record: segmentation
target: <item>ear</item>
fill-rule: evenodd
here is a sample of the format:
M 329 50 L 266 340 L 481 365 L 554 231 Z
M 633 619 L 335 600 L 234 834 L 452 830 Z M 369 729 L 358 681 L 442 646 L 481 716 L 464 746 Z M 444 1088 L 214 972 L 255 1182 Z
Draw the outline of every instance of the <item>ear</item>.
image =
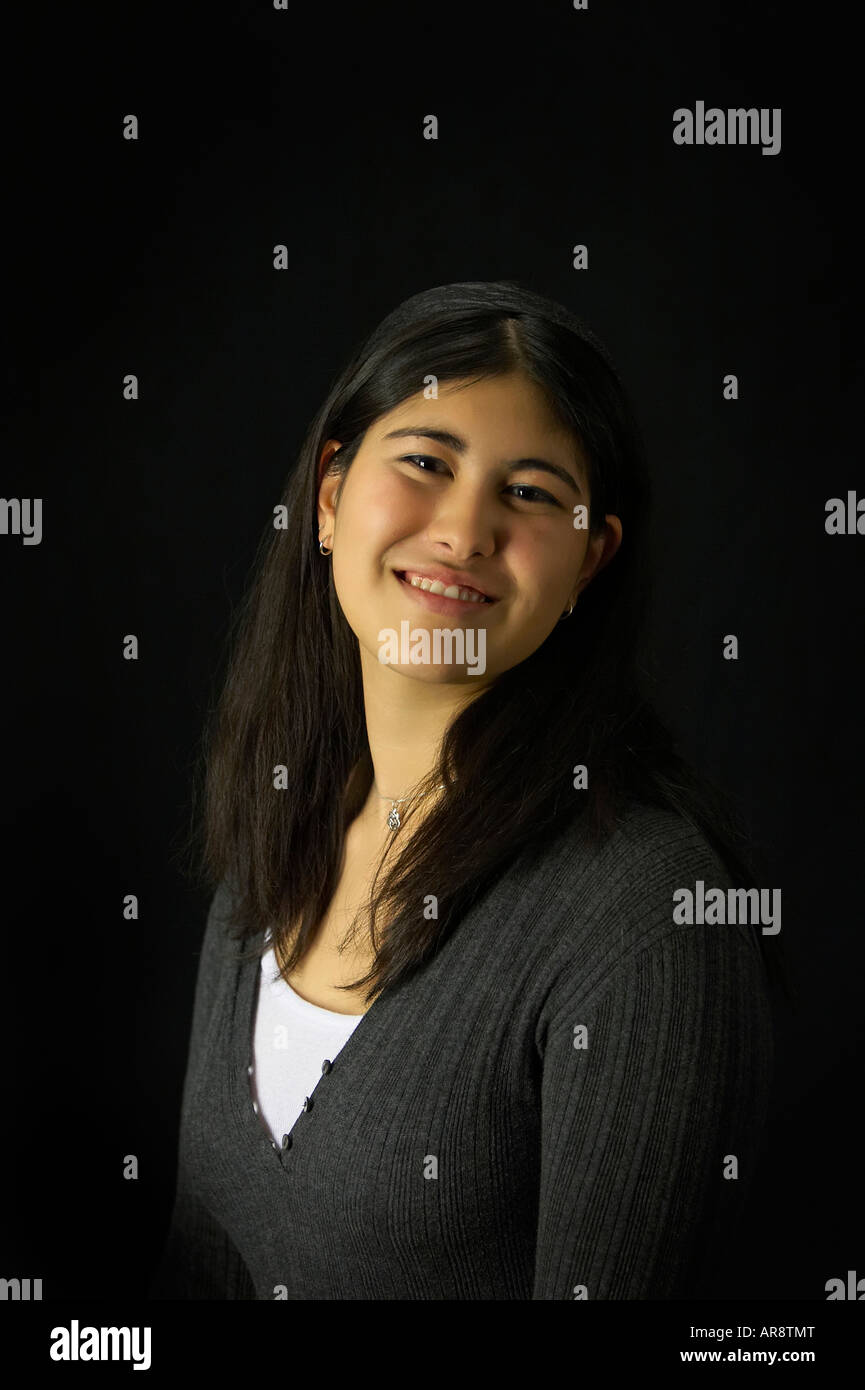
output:
M 617 515 L 609 514 L 605 516 L 605 530 L 589 543 L 586 556 L 577 587 L 577 595 L 585 588 L 594 576 L 598 573 L 613 559 L 619 548 L 622 538 L 622 528 L 620 520 Z
M 318 522 L 321 536 L 332 535 L 335 523 L 336 505 L 336 497 L 344 475 L 340 473 L 328 471 L 334 456 L 342 446 L 338 440 L 328 440 L 323 448 L 318 465 Z

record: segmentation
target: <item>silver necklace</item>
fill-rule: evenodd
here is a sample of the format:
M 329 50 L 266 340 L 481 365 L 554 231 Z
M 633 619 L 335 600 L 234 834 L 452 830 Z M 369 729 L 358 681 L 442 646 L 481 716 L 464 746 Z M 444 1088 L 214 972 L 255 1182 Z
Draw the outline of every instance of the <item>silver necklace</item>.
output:
M 397 809 L 398 805 L 412 799 L 412 796 L 395 799 L 385 796 L 379 792 L 374 781 L 374 788 L 378 796 L 382 799 L 388 800 L 392 802 L 391 810 L 387 818 L 387 826 L 394 832 L 400 828 L 401 824 L 400 816 Z M 441 785 L 433 790 L 440 790 L 444 788 L 444 784 Z

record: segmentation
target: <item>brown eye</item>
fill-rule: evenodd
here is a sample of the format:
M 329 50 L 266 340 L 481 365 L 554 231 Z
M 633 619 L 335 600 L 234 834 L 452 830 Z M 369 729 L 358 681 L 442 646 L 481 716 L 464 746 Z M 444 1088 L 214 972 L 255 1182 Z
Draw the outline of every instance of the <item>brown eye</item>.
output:
M 400 460 L 417 466 L 419 462 L 432 464 L 436 464 L 441 461 L 427 456 L 413 455 L 411 456 L 402 456 Z M 424 468 L 417 471 L 431 471 L 433 470 Z
M 557 506 L 561 505 L 557 499 L 542 489 L 526 484 L 516 484 L 512 486 L 512 490 L 517 489 L 526 492 L 536 494 L 532 497 L 527 497 L 520 500 L 547 502 Z

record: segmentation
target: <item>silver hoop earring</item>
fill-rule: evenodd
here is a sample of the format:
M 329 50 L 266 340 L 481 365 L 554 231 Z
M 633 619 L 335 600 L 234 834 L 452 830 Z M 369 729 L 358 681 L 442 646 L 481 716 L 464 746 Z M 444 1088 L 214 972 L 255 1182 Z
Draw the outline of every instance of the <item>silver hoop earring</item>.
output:
M 332 549 L 326 548 L 323 542 L 319 541 L 319 547 L 320 553 L 325 556 L 326 556 L 332 553 Z
M 572 603 L 566 612 L 561 615 L 559 621 L 565 620 L 570 617 L 574 610 L 576 603 Z

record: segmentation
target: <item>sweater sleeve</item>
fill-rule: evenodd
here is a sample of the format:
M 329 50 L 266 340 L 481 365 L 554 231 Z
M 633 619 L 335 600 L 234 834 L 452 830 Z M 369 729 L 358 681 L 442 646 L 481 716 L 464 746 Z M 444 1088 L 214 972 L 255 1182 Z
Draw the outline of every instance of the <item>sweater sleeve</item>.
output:
M 176 1192 L 168 1233 L 158 1268 L 147 1293 L 150 1300 L 254 1300 L 256 1295 L 247 1267 L 229 1237 L 192 1190 L 181 1160 L 178 1165 Z
M 771 1012 L 754 927 L 727 925 L 671 927 L 667 925 L 646 948 L 635 950 L 613 969 L 594 998 L 575 969 L 558 990 L 543 1049 L 541 1093 L 541 1173 L 533 1298 L 539 1300 L 688 1298 L 719 1293 L 712 1283 L 740 1219 L 760 1150 L 772 1068 Z
M 188 1090 L 204 1049 L 214 1010 L 218 1006 L 220 973 L 225 967 L 226 938 L 224 932 L 224 916 L 229 900 L 225 884 L 219 887 L 210 905 L 198 969 L 182 1100 L 175 1196 L 167 1235 L 156 1271 L 148 1287 L 148 1298 L 154 1300 L 216 1300 L 255 1299 L 255 1291 L 246 1266 L 232 1241 L 195 1193 L 183 1160 L 183 1129 Z

